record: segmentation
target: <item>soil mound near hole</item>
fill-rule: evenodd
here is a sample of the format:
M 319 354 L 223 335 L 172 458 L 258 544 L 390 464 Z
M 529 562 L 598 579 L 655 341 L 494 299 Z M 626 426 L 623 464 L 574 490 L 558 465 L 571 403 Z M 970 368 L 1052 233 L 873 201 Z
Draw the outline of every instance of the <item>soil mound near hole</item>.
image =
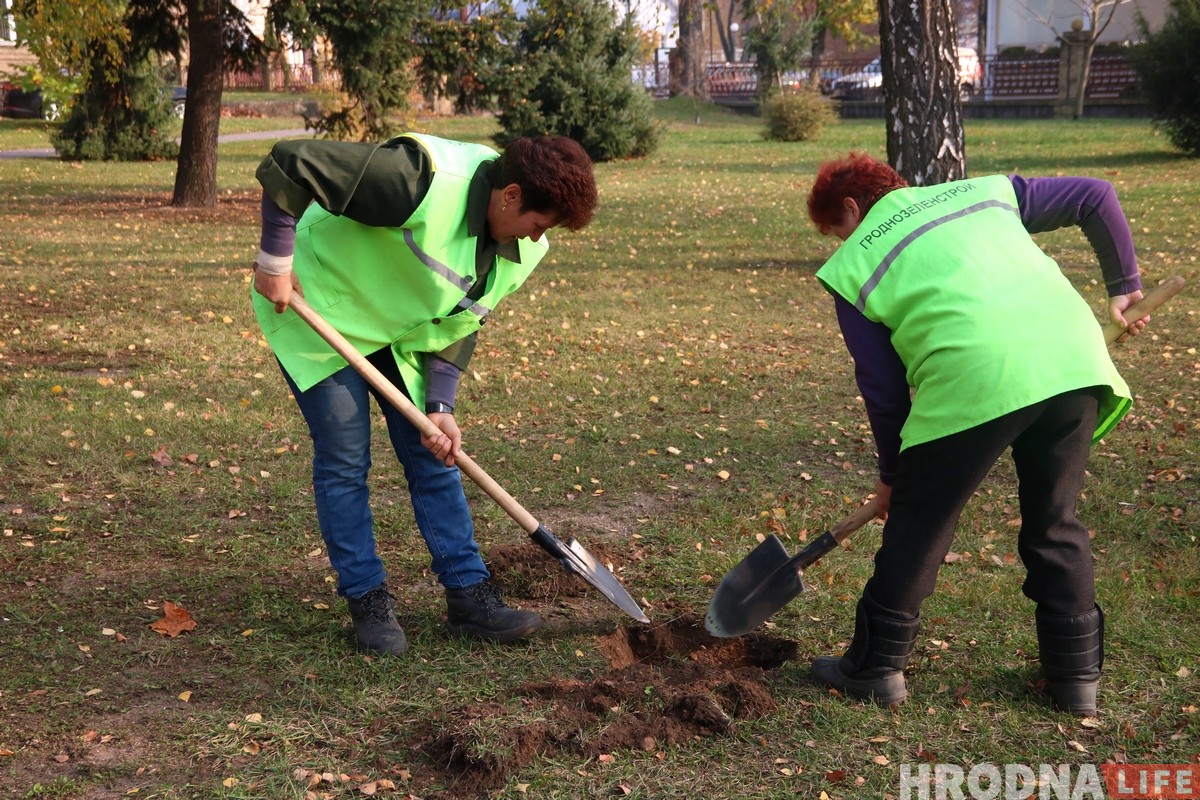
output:
M 581 597 L 587 595 L 591 589 L 590 585 L 581 577 L 566 570 L 561 563 L 532 541 L 519 544 L 494 545 L 487 554 L 486 564 L 506 595 L 522 599 L 546 600 L 562 597 Z M 600 544 L 589 542 L 586 548 L 597 560 L 615 574 L 621 565 L 613 560 L 607 549 Z
M 758 634 L 732 639 L 715 639 L 705 631 L 699 618 L 690 615 L 657 625 L 619 628 L 596 641 L 612 668 L 594 679 L 568 678 L 522 684 L 500 701 L 454 709 L 447 714 L 448 725 L 436 731 L 422 749 L 455 780 L 454 794 L 462 796 L 492 789 L 540 755 L 566 753 L 588 758 L 624 749 L 656 750 L 664 744 L 676 744 L 695 738 L 729 734 L 741 720 L 764 716 L 778 707 L 766 683 L 768 673 L 795 656 L 796 642 Z

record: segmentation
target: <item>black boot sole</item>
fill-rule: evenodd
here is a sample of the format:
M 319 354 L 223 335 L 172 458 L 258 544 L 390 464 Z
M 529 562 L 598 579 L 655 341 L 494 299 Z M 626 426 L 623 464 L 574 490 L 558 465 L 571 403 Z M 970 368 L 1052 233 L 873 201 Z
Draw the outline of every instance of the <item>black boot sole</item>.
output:
M 886 707 L 903 703 L 908 697 L 907 687 L 903 672 L 899 670 L 890 671 L 886 674 L 865 679 L 857 679 L 846 674 L 840 668 L 841 657 L 834 656 L 818 658 L 812 664 L 810 674 L 817 683 L 837 690 L 856 699 L 867 700 Z

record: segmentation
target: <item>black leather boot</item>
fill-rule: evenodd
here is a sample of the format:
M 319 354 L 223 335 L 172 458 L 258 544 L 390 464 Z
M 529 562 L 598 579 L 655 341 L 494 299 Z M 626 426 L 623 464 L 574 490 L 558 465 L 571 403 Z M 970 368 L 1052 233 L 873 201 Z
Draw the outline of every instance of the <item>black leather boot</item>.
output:
M 495 584 L 489 580 L 461 589 L 446 589 L 448 610 L 447 627 L 453 635 L 471 637 L 499 643 L 510 642 L 527 637 L 542 626 L 542 619 L 535 612 L 514 610 L 505 604 Z
M 1047 691 L 1056 709 L 1083 717 L 1095 716 L 1097 712 L 1096 696 L 1103 660 L 1104 616 L 1098 605 L 1093 610 L 1079 615 L 1060 615 L 1048 613 L 1039 608 L 1035 613 L 1041 663 L 1047 682 Z
M 349 608 L 354 624 L 359 652 L 402 656 L 407 650 L 407 641 L 403 630 L 394 616 L 394 599 L 385 585 L 381 585 L 357 598 L 348 598 Z
M 811 676 L 820 684 L 834 688 L 849 696 L 887 706 L 902 703 L 908 697 L 904 671 L 915 646 L 921 618 L 904 619 L 876 605 L 865 592 L 857 607 L 854 638 L 845 655 L 819 658 L 812 663 Z

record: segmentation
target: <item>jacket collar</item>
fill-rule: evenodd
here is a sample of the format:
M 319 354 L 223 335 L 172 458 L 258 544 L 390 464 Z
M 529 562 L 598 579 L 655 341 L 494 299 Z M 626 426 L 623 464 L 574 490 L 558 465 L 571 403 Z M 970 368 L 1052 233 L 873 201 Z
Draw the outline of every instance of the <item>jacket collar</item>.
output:
M 498 159 L 480 162 L 469 184 L 466 217 L 468 234 L 477 238 L 485 235 L 487 228 L 487 210 L 491 195 L 492 187 L 491 175 L 494 166 L 498 163 Z M 519 242 L 515 240 L 497 245 L 496 254 L 514 263 L 521 263 Z

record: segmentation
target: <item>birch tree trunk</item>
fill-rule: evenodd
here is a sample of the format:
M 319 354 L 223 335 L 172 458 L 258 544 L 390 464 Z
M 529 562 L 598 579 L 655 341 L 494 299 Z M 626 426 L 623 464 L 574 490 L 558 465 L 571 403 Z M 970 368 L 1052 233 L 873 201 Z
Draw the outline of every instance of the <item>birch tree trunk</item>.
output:
M 881 56 L 887 135 L 888 162 L 912 185 L 931 185 L 965 177 L 965 159 L 955 26 L 952 0 L 878 0 L 880 25 Z

